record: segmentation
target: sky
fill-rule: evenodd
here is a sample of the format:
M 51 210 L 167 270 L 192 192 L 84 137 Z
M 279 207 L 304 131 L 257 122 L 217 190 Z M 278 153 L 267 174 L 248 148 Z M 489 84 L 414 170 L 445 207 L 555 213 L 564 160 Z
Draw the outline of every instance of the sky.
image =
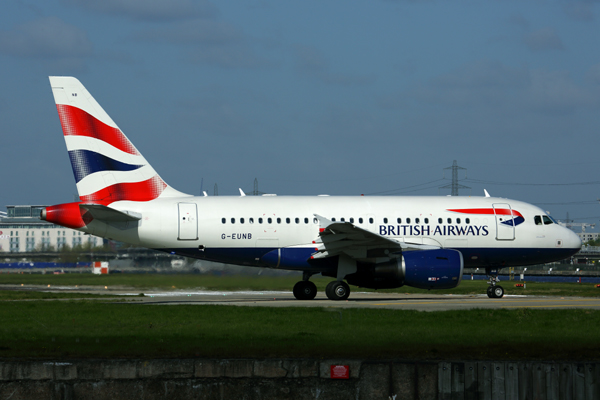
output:
M 453 1 L 383 0 L 361 1 L 347 0 L 293 1 L 244 0 L 212 2 L 201 0 L 6 0 L 0 18 L 0 158 L 3 169 L 0 205 L 31 204 L 46 205 L 73 201 L 76 188 L 47 76 L 53 75 L 76 76 L 169 185 L 185 193 L 213 195 L 215 183 L 220 195 L 239 195 L 238 187 L 251 193 L 255 177 L 262 192 L 284 195 L 450 195 L 450 167 L 455 159 L 464 170 L 459 170 L 460 195 L 482 196 L 485 188 L 491 195 L 537 204 L 557 218 L 600 224 L 600 136 L 600 2 L 589 0 Z

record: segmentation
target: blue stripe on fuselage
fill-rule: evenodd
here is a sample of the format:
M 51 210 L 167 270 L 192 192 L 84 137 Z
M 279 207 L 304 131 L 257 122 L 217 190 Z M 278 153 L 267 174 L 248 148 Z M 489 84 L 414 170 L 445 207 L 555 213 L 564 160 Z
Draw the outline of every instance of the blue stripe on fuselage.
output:
M 296 248 L 281 248 L 279 264 L 275 265 L 273 258 L 277 253 L 279 249 L 275 248 L 209 248 L 202 250 L 195 248 L 156 249 L 188 257 L 229 264 L 297 270 L 324 269 L 335 268 L 337 261 L 335 257 L 318 260 L 310 260 L 310 256 L 314 252 L 314 248 Z M 542 248 L 455 248 L 463 254 L 465 268 L 473 268 L 494 266 L 499 267 L 524 266 L 557 261 L 570 257 L 580 249 L 556 248 L 552 249 Z

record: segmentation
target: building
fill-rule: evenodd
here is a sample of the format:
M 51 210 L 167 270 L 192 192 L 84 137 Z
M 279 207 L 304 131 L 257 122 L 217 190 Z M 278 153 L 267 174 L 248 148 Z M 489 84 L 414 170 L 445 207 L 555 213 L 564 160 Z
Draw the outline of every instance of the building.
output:
M 597 240 L 600 236 L 600 233 L 598 232 L 581 232 L 579 233 L 575 233 L 579 236 L 583 243 L 593 240 Z
M 103 245 L 103 239 L 92 235 L 86 235 L 81 232 L 53 224 L 39 219 L 40 212 L 46 206 L 30 205 L 21 205 L 17 206 L 7 206 L 7 213 L 0 213 L 0 252 L 21 253 L 49 250 L 58 250 L 67 245 L 71 247 L 88 243 L 93 247 Z

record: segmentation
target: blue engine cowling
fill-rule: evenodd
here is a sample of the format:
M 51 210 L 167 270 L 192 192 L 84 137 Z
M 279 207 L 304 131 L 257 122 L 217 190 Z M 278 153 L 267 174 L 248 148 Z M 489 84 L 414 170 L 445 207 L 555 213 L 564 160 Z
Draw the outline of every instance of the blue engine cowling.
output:
M 464 265 L 462 254 L 458 250 L 444 249 L 436 249 L 434 250 L 410 251 L 403 252 L 401 269 L 404 282 L 405 285 L 425 289 L 446 289 L 456 287 L 460 282 L 462 278 Z

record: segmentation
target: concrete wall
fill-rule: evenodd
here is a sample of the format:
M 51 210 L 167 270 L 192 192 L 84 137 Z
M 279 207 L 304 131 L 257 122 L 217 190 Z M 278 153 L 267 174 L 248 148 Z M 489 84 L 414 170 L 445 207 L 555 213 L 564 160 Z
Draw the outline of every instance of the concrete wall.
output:
M 513 362 L 441 362 L 437 363 L 381 361 L 292 359 L 270 359 L 264 360 L 242 359 L 219 360 L 201 359 L 167 359 L 163 360 L 83 360 L 61 361 L 30 361 L 0 360 L 0 399 L 264 399 L 443 399 L 478 399 L 482 400 L 519 399 L 600 399 L 600 364 L 588 363 L 543 363 Z M 330 379 L 330 365 L 350 365 L 350 379 Z

